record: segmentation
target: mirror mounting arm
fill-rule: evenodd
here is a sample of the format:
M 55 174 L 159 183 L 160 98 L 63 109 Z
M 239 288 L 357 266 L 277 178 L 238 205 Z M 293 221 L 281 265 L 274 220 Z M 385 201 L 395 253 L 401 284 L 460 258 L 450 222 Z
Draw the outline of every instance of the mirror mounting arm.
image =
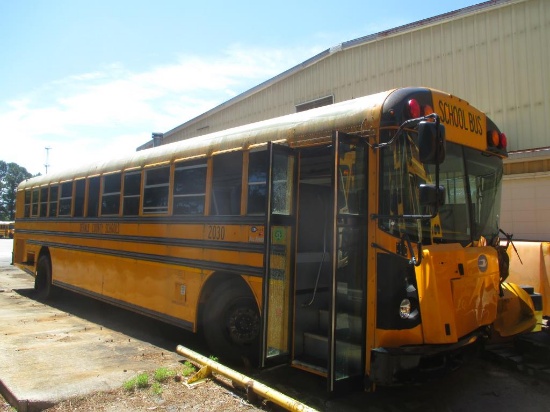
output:
M 379 249 L 394 256 L 407 260 L 410 265 L 414 265 L 416 267 L 420 266 L 422 262 L 422 243 L 420 242 L 417 243 L 417 251 L 418 259 L 416 256 L 413 247 L 412 243 L 409 238 L 407 234 L 403 234 L 401 238 L 401 242 L 406 244 L 409 253 L 411 257 L 410 259 L 398 253 L 392 251 L 374 242 L 370 245 L 374 248 Z

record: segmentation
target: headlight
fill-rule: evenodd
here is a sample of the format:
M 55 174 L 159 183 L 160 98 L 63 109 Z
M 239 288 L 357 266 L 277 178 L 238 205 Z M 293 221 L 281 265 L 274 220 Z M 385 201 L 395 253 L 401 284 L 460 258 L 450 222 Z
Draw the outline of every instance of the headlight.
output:
M 404 319 L 408 319 L 411 315 L 412 306 L 410 300 L 406 298 L 401 301 L 400 306 L 399 313 L 401 318 Z

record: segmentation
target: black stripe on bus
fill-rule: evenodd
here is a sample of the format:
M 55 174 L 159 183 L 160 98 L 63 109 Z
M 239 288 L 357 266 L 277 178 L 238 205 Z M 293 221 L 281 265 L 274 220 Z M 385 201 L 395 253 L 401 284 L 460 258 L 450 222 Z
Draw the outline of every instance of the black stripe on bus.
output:
M 251 252 L 263 253 L 265 244 L 261 243 L 233 242 L 194 239 L 185 239 L 170 237 L 133 236 L 72 232 L 47 231 L 39 230 L 20 229 L 17 234 L 35 235 L 39 235 L 51 237 L 57 236 L 62 237 L 100 240 L 105 241 L 113 241 L 146 244 L 152 244 L 168 246 L 194 247 L 201 248 Z
M 263 267 L 257 267 L 245 265 L 228 264 L 204 260 L 180 258 L 162 255 L 147 254 L 143 253 L 119 251 L 110 249 L 98 248 L 51 242 L 47 242 L 28 240 L 27 243 L 35 245 L 83 252 L 85 253 L 100 254 L 110 256 L 160 263 L 169 264 L 179 266 L 186 266 L 203 269 L 217 271 L 221 270 L 239 274 L 244 274 L 263 277 L 264 272 Z
M 62 282 L 53 280 L 53 284 L 57 286 L 71 291 L 80 294 L 120 307 L 124 309 L 128 309 L 134 312 L 169 323 L 184 329 L 191 331 L 193 331 L 193 323 L 188 321 L 187 321 L 139 306 L 117 299 L 113 298 L 84 289 Z
M 124 224 L 128 223 L 135 224 L 189 224 L 244 225 L 258 226 L 265 225 L 265 216 L 260 215 L 258 216 L 125 216 L 77 217 L 64 216 L 54 217 L 29 217 L 16 219 L 17 223 L 33 222 L 34 223 L 73 223 L 77 224 L 84 223 L 117 223 Z

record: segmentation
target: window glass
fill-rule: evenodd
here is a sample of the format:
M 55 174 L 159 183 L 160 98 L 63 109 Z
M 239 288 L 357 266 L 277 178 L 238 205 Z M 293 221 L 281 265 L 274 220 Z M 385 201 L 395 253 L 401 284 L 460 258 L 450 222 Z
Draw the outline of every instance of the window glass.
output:
M 247 214 L 265 214 L 266 201 L 267 183 L 268 153 L 267 151 L 262 151 L 260 152 L 252 152 L 249 156 L 248 181 L 248 191 Z
M 48 187 L 44 187 L 40 189 L 40 209 L 39 216 L 41 217 L 45 217 L 47 216 L 48 196 Z
M 80 179 L 75 182 L 75 194 L 74 217 L 83 217 L 84 207 L 85 187 L 85 183 L 86 183 L 85 179 Z
M 88 178 L 88 190 L 87 213 L 87 217 L 97 217 L 98 215 L 99 196 L 100 186 L 100 180 L 99 176 Z
M 490 242 L 499 237 L 499 216 L 501 208 L 501 185 L 503 176 L 502 163 L 501 159 L 495 156 L 489 157 L 482 153 L 473 149 L 465 148 L 466 169 L 468 174 L 471 204 L 470 202 L 471 212 L 473 219 L 473 238 L 476 240 L 483 236 Z
M 151 214 L 154 213 L 168 213 L 168 200 L 169 188 L 170 168 L 169 166 L 168 166 L 147 170 L 146 169 L 145 176 L 143 213 Z
M 173 213 L 178 215 L 189 214 L 197 214 L 202 215 L 204 211 L 206 184 L 206 178 L 207 168 L 206 159 L 176 163 L 175 167 L 174 182 Z
M 293 191 L 292 172 L 294 168 L 294 157 L 288 156 L 285 154 L 275 153 L 273 158 L 272 187 L 271 211 L 276 214 L 289 215 L 292 213 L 292 195 Z
M 25 205 L 24 216 L 26 217 L 30 217 L 31 205 L 31 190 L 26 190 L 25 193 Z
M 240 213 L 242 182 L 242 172 L 243 156 L 242 152 L 230 152 L 222 154 L 213 157 L 212 203 L 211 210 L 211 215 L 239 215 Z
M 61 184 L 61 195 L 59 201 L 59 207 L 58 216 L 71 216 L 72 191 L 73 193 L 73 182 L 66 182 Z
M 32 190 L 32 196 L 31 211 L 31 215 L 34 216 L 38 216 L 39 204 L 39 189 L 37 188 Z
M 139 215 L 140 200 L 141 178 L 141 171 L 137 171 L 135 172 L 131 172 L 125 173 L 124 178 L 124 194 L 123 215 Z
M 115 173 L 108 175 L 104 176 L 104 181 L 103 194 L 101 204 L 101 215 L 118 215 L 120 208 L 121 180 L 121 173 Z
M 51 186 L 49 192 L 49 207 L 48 216 L 51 217 L 55 217 L 57 216 L 58 196 L 59 190 L 59 186 L 55 185 L 56 186 Z

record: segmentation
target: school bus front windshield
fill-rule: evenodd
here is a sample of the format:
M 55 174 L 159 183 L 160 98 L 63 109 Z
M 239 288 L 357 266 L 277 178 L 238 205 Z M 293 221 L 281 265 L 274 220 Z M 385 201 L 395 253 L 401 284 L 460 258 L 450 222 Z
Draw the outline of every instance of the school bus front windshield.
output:
M 402 137 L 394 144 L 385 148 L 381 156 L 380 215 L 395 216 L 395 218 L 380 219 L 380 228 L 396 237 L 408 236 L 411 241 L 420 242 L 426 245 L 434 243 L 459 243 L 465 246 L 484 237 L 490 244 L 498 237 L 500 206 L 500 191 L 503 172 L 501 159 L 483 152 L 450 142 L 446 143 L 446 159 L 440 166 L 440 179 L 439 184 L 445 188 L 444 204 L 438 208 L 438 215 L 433 219 L 407 218 L 399 217 L 405 215 L 430 215 L 431 211 L 419 203 L 419 184 L 435 182 L 435 166 L 421 164 L 418 159 L 418 152 L 414 142 L 414 133 L 410 132 Z

